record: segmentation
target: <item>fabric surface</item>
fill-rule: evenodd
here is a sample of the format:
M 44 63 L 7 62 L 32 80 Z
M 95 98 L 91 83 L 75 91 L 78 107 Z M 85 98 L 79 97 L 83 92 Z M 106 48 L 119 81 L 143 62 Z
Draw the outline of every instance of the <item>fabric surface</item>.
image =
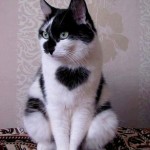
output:
M 9 129 L 1 129 L 0 132 L 0 150 L 36 150 L 36 145 L 29 137 L 25 132 L 23 128 L 11 128 Z
M 118 128 L 117 134 L 115 139 L 110 143 L 106 146 L 106 150 L 150 150 L 150 129 L 134 129 L 122 128 Z M 32 141 L 24 130 L 23 128 L 12 128 L 8 129 L 1 129 L 0 132 L 0 150 L 36 150 L 36 146 L 38 146 Z
M 107 150 L 150 150 L 150 130 L 146 129 L 138 129 L 122 128 L 118 128 L 117 135 L 115 139 L 114 139 L 112 143 L 108 144 L 106 147 Z

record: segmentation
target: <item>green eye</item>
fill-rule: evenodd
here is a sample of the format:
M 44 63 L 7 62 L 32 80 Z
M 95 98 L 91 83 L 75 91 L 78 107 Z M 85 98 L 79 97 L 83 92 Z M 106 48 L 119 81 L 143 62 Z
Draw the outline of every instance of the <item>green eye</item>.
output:
M 67 32 L 63 32 L 61 33 L 60 34 L 60 39 L 66 39 L 69 35 L 69 33 Z
M 44 39 L 49 39 L 49 36 L 47 32 L 43 31 L 42 36 Z

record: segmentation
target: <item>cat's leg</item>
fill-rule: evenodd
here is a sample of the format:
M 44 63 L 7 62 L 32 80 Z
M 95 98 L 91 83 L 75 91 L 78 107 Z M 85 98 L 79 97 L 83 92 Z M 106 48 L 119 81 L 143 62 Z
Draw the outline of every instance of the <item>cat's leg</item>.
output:
M 70 150 L 79 150 L 80 148 L 80 146 L 87 133 L 90 124 L 93 116 L 92 113 L 93 115 L 92 109 L 87 107 L 86 108 L 81 106 L 82 107 L 77 108 L 73 115 L 72 120 L 71 128 L 70 139 Z
M 59 150 L 69 150 L 69 136 L 70 132 L 69 134 L 70 128 L 70 120 L 67 114 L 67 112 L 64 107 L 63 109 L 61 105 L 59 108 L 59 104 L 56 106 L 52 106 L 52 104 L 49 108 L 48 106 L 48 111 L 50 115 L 51 121 L 51 127 L 55 141 L 56 145 L 56 149 Z
M 102 86 L 99 86 L 102 88 L 100 94 L 101 95 L 97 95 L 96 104 L 95 115 L 92 121 L 90 126 L 85 140 L 83 144 L 83 150 L 102 150 L 105 145 L 112 140 L 115 136 L 118 125 L 118 122 L 116 114 L 112 110 L 110 102 L 109 103 L 110 95 L 109 90 L 105 82 Z
M 108 107 L 110 106 L 102 106 L 98 113 L 96 115 L 91 123 L 90 127 L 89 128 L 87 136 L 85 141 L 83 150 L 102 150 L 106 144 L 112 140 L 115 136 L 117 127 L 118 127 L 118 121 L 115 113 Z
M 38 143 L 37 149 L 40 150 L 55 150 L 49 147 L 54 147 L 54 144 L 51 144 L 51 137 L 52 137 L 50 125 L 49 117 L 47 116 L 46 109 L 44 101 L 45 100 L 43 94 L 41 87 L 44 85 L 40 83 L 42 82 L 42 81 L 40 76 L 37 76 L 34 82 L 30 88 L 29 93 L 29 97 L 26 103 L 25 112 L 24 110 L 24 115 L 23 119 L 25 128 L 30 137 L 37 143 Z
M 30 98 L 27 103 L 25 111 L 24 120 L 24 124 L 27 131 L 30 137 L 37 143 L 38 143 L 37 149 L 40 150 L 55 150 L 49 147 L 53 147 L 51 145 L 51 135 L 50 124 L 47 116 L 45 112 L 45 108 L 43 103 L 39 99 L 31 98 Z

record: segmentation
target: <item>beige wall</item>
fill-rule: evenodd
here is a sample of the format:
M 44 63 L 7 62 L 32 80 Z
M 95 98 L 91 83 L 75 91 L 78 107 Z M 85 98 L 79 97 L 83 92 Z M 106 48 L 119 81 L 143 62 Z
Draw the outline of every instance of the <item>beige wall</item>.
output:
M 114 108 L 119 117 L 120 125 L 134 127 L 148 127 L 150 123 L 150 55 L 150 12 L 149 14 L 150 5 L 149 0 L 86 0 L 95 22 L 98 30 L 104 57 L 104 73 L 112 94 L 112 100 Z M 1 72 L 0 77 L 0 128 L 5 127 L 21 126 L 22 124 L 21 117 L 25 99 L 26 99 L 26 94 L 30 84 L 32 82 L 32 78 L 38 67 L 40 58 L 39 51 L 39 47 L 37 37 L 37 32 L 41 22 L 42 15 L 39 6 L 39 0 L 24 0 L 6 1 L 2 0 L 0 4 L 1 11 L 0 18 L 0 68 Z M 46 0 L 54 6 L 60 7 L 67 7 L 70 0 Z
M 17 28 L 18 24 L 17 19 L 17 0 L 10 1 L 2 0 L 0 2 L 0 11 L 1 9 L 0 18 L 0 128 L 5 127 L 13 127 L 17 126 L 16 119 L 17 119 L 16 114 L 16 86 L 17 82 L 16 78 L 17 58 L 17 54 L 16 56 L 17 50 Z

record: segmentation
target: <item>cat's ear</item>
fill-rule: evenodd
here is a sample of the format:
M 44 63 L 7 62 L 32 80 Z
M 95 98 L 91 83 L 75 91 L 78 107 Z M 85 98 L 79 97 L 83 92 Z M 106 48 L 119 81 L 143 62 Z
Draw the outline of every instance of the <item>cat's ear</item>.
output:
M 43 12 L 46 17 L 49 15 L 53 14 L 52 13 L 56 11 L 56 9 L 48 4 L 45 0 L 40 0 L 40 5 Z
M 69 7 L 69 8 L 72 12 L 74 19 L 78 24 L 85 24 L 86 22 L 86 17 L 88 12 L 86 4 L 84 0 L 71 0 Z

